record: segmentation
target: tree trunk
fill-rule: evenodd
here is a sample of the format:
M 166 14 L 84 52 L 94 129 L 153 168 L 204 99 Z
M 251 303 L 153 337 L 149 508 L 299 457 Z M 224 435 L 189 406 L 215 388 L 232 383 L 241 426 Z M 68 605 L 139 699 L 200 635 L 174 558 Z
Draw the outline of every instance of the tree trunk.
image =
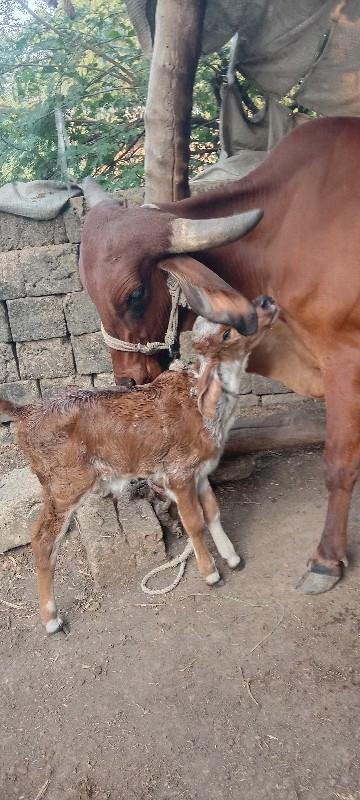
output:
M 202 29 L 206 0 L 158 0 L 156 15 L 156 28 L 145 115 L 145 202 L 166 202 L 183 198 L 189 196 L 188 176 L 189 148 L 193 85 L 201 47 Z

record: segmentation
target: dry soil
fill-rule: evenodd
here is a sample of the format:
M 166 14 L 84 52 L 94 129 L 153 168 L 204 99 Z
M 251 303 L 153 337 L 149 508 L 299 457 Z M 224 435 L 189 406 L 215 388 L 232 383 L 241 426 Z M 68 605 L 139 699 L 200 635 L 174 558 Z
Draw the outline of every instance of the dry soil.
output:
M 0 794 L 1 800 L 216 800 L 354 800 L 360 798 L 359 654 L 360 490 L 356 489 L 349 528 L 349 567 L 344 580 L 329 593 L 317 597 L 301 596 L 292 589 L 315 545 L 324 520 L 326 496 L 322 480 L 321 448 L 259 455 L 255 474 L 248 480 L 218 489 L 224 525 L 246 563 L 244 570 L 232 572 L 217 559 L 225 584 L 210 591 L 202 581 L 192 559 L 177 590 L 163 598 L 146 597 L 138 587 L 142 575 L 129 576 L 105 592 L 95 593 L 81 544 L 74 533 L 62 547 L 56 578 L 57 601 L 69 624 L 69 633 L 46 638 L 38 617 L 34 567 L 30 548 L 15 550 L 0 559 L 1 714 Z M 2 447 L 5 469 L 22 463 L 13 444 Z M 184 540 L 170 542 L 171 552 L 183 550 Z

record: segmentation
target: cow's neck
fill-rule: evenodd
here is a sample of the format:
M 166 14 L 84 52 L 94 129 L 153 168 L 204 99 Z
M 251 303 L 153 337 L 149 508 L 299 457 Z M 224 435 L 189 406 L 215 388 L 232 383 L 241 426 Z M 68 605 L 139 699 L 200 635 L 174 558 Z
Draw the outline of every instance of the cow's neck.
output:
M 201 253 L 201 261 L 236 290 L 252 300 L 262 294 L 274 295 L 273 280 L 264 254 L 259 262 L 257 248 L 253 247 L 248 243 L 244 244 L 240 239 L 236 244 L 236 258 L 234 262 L 234 249 L 232 245 L 226 245 L 221 248 L 221 265 L 219 269 L 219 257 L 217 248 L 207 250 Z M 242 249 L 244 245 L 244 256 L 242 259 Z

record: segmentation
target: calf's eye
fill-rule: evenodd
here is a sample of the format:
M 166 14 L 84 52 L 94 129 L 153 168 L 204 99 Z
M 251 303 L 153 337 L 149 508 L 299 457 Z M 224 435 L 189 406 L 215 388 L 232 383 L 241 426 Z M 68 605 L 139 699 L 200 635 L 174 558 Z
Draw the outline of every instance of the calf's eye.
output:
M 223 340 L 228 340 L 230 337 L 231 333 L 231 329 L 229 329 L 225 331 L 223 335 Z

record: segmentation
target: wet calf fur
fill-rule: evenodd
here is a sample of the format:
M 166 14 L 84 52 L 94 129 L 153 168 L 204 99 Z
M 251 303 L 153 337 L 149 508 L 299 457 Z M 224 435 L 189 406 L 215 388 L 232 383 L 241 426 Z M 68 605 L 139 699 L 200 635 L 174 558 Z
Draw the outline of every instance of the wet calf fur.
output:
M 55 565 L 58 548 L 77 506 L 88 492 L 105 488 L 118 494 L 128 481 L 136 477 L 150 478 L 163 485 L 168 495 L 176 501 L 182 522 L 193 545 L 199 570 L 209 586 L 219 581 L 219 574 L 205 543 L 204 532 L 206 524 L 220 554 L 231 567 L 236 567 L 241 560 L 222 528 L 218 506 L 207 476 L 217 465 L 236 412 L 237 397 L 248 356 L 276 315 L 276 305 L 263 297 L 257 304 L 258 332 L 246 338 L 229 326 L 210 322 L 198 316 L 193 329 L 193 345 L 199 356 L 194 368 L 163 373 L 151 384 L 127 390 L 122 387 L 104 390 L 84 390 L 74 387 L 31 405 L 23 406 L 0 399 L 0 411 L 4 411 L 16 421 L 18 440 L 42 486 L 43 508 L 32 532 L 32 544 L 36 565 L 41 617 L 49 634 L 60 630 L 63 623 L 57 612 L 53 584 Z

